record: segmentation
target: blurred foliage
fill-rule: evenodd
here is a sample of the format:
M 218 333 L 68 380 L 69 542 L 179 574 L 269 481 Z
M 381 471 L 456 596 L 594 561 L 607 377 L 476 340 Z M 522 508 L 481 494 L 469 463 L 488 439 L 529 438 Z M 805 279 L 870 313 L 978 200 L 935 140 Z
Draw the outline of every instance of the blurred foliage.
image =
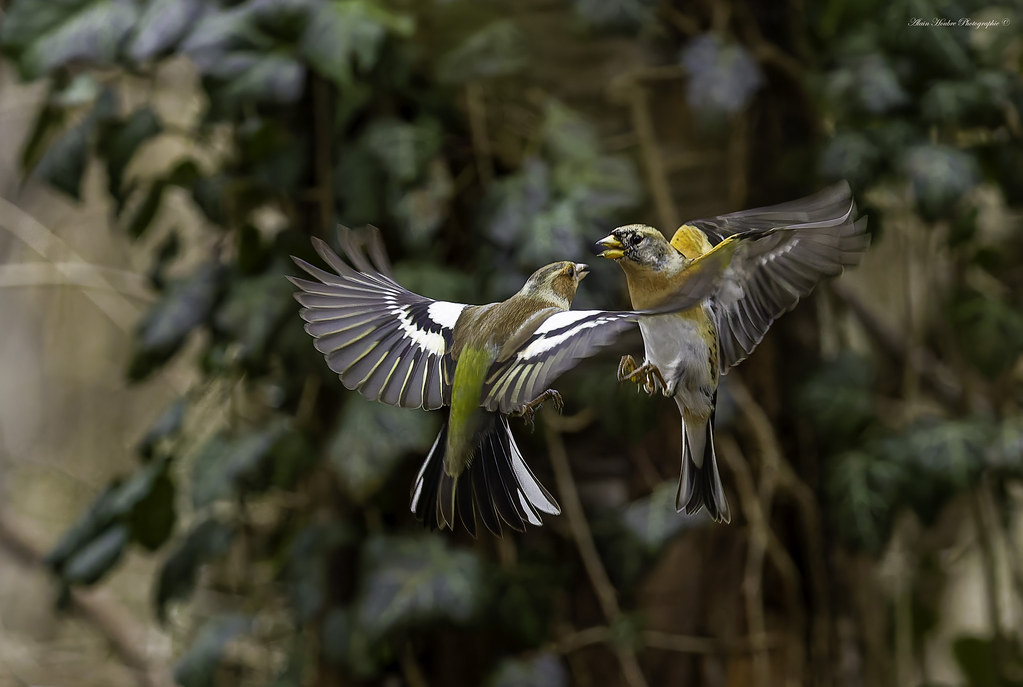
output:
M 113 225 L 153 247 L 149 278 L 160 297 L 139 324 L 126 376 L 136 382 L 158 374 L 186 350 L 201 382 L 160 416 L 138 446 L 139 468 L 103 491 L 52 551 L 48 561 L 62 586 L 97 584 L 132 548 L 167 549 L 152 594 L 159 619 L 209 583 L 223 592 L 220 603 L 199 609 L 174 675 L 185 687 L 215 684 L 222 661 L 244 662 L 225 648 L 248 640 L 280 650 L 273 684 L 392 683 L 398 673 L 428 669 L 434 683 L 560 686 L 573 682 L 555 644 L 566 629 L 593 623 L 593 604 L 579 601 L 585 578 L 557 523 L 499 544 L 421 531 L 407 513 L 407 486 L 437 427 L 437 416 L 367 403 L 342 388 L 305 336 L 285 278 L 292 254 L 311 259 L 310 233 L 329 237 L 334 222 L 382 226 L 401 283 L 432 297 L 480 302 L 508 296 L 538 264 L 582 255 L 615 222 L 635 221 L 645 202 L 635 151 L 607 145 L 601 127 L 579 108 L 532 87 L 530 31 L 503 1 L 416 3 L 381 0 L 13 0 L 6 9 L 0 45 L 23 79 L 46 82 L 46 95 L 20 157 L 25 172 L 78 200 L 91 165 L 105 173 Z M 882 353 L 843 355 L 807 370 L 791 362 L 816 356 L 805 344 L 785 361 L 791 384 L 778 391 L 809 422 L 828 546 L 881 557 L 907 513 L 931 528 L 943 511 L 995 480 L 1000 485 L 1021 479 L 1020 363 L 1023 335 L 1019 230 L 984 227 L 980 189 L 993 187 L 1010 206 L 1023 203 L 1021 40 L 1017 31 L 908 27 L 910 17 L 972 17 L 1023 23 L 1019 6 L 990 7 L 978 1 L 898 0 L 767 6 L 739 0 L 720 13 L 705 4 L 640 0 L 575 0 L 565 5 L 570 25 L 594 44 L 626 39 L 687 77 L 680 92 L 700 127 L 726 128 L 747 113 L 787 112 L 786 126 L 756 130 L 747 176 L 769 188 L 811 190 L 829 179 L 847 178 L 865 199 L 878 189 L 905 198 L 952 263 L 940 306 L 949 319 L 930 322 L 922 344 L 954 367 L 963 402 L 889 413 L 903 395 L 901 363 Z M 673 480 L 592 520 L 598 550 L 623 599 L 634 599 L 664 553 L 706 521 L 675 515 Z M 600 418 L 594 437 L 572 438 L 572 454 L 586 457 L 646 441 L 663 404 L 616 391 L 605 372 L 566 379 L 565 399 L 587 399 Z M 158 84 L 166 64 L 183 57 L 196 67 L 204 100 L 201 114 L 187 123 L 137 94 Z M 198 261 L 184 262 L 179 233 L 156 222 L 170 190 L 183 192 L 201 213 L 212 248 Z M 1012 684 L 994 663 L 991 638 L 962 638 L 954 648 L 967 685 Z M 132 163 L 164 136 L 182 137 L 192 150 L 163 172 L 137 173 Z M 629 616 L 608 630 L 617 646 L 642 645 L 642 618 Z M 881 208 L 862 203 L 878 239 L 900 229 Z M 480 144 L 479 97 L 494 97 L 491 145 Z M 578 303 L 607 305 L 618 289 L 588 281 Z M 455 667 L 443 658 L 441 632 L 462 659 Z M 714 532 L 733 538 L 744 532 L 735 524 Z M 1005 489 L 984 490 L 1005 507 Z

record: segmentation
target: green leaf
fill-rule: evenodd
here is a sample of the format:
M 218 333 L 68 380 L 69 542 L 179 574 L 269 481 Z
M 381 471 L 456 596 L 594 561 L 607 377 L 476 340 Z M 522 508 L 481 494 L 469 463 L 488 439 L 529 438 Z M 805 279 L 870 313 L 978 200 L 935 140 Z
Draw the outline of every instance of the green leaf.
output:
M 415 249 L 422 249 L 429 245 L 434 238 L 437 230 L 449 217 L 450 205 L 454 192 L 454 184 L 446 164 L 439 156 L 428 164 L 425 183 L 406 192 L 395 208 L 396 214 L 401 220 L 407 245 Z
M 47 556 L 47 563 L 54 569 L 59 571 L 73 554 L 81 549 L 110 527 L 121 514 L 115 508 L 121 481 L 114 481 L 101 493 L 60 539 L 55 547 Z
M 142 62 L 166 51 L 180 41 L 190 27 L 197 22 L 204 3 L 200 0 L 150 0 L 134 27 L 127 52 L 133 61 Z
M 25 142 L 20 155 L 21 166 L 24 171 L 28 171 L 36 167 L 43 155 L 65 123 L 67 116 L 66 108 L 56 106 L 52 101 L 56 93 L 56 84 L 51 84 L 50 92 L 44 100 L 44 103 L 35 118 L 31 132 Z
M 840 450 L 857 444 L 863 432 L 872 422 L 876 416 L 874 402 L 874 370 L 868 359 L 849 353 L 844 353 L 820 366 L 807 380 L 798 392 L 797 399 L 799 406 L 819 430 L 819 438 L 827 445 Z
M 338 425 L 327 448 L 328 456 L 346 490 L 356 502 L 363 503 L 379 489 L 399 461 L 409 452 L 420 454 L 428 450 L 437 430 L 436 418 L 431 414 L 419 411 L 363 402 L 353 398 L 341 411 Z
M 501 662 L 491 678 L 489 683 L 490 687 L 566 687 L 569 683 L 569 675 L 561 660 L 554 654 L 547 652 L 541 652 L 529 658 L 507 659 Z
M 73 126 L 56 139 L 44 152 L 34 170 L 34 174 L 54 187 L 76 200 L 81 200 L 81 183 L 87 165 L 89 154 L 89 145 L 94 126 L 91 120 L 86 119 Z
M 298 99 L 304 87 L 305 69 L 291 54 L 291 48 L 260 29 L 258 22 L 258 4 L 252 3 L 208 12 L 181 44 L 181 52 L 191 58 L 204 76 L 212 78 L 217 84 L 206 89 L 218 110 L 227 111 L 245 102 L 291 103 Z
M 396 628 L 423 621 L 441 619 L 457 622 L 466 622 L 477 612 L 481 599 L 481 591 L 484 581 L 480 559 L 471 551 L 449 549 L 444 539 L 431 536 L 416 538 L 391 538 L 378 536 L 369 540 L 364 550 L 364 565 L 361 588 L 357 606 L 358 626 L 372 638 L 378 638 Z
M 251 622 L 247 616 L 236 614 L 216 616 L 205 623 L 190 647 L 175 665 L 173 674 L 175 682 L 182 687 L 214 687 L 216 670 L 221 660 L 224 649 L 228 642 L 249 630 Z
M 456 83 L 507 75 L 520 71 L 528 62 L 528 53 L 524 36 L 512 20 L 501 20 L 492 23 L 475 32 L 453 50 L 440 59 L 437 69 L 439 79 L 443 82 Z
M 62 578 L 69 584 L 80 584 L 89 585 L 95 583 L 117 564 L 129 540 L 129 532 L 127 526 L 119 524 L 112 527 L 71 556 L 61 571 Z
M 961 636 L 952 641 L 952 653 L 969 687 L 1001 687 L 1007 684 L 999 677 L 998 664 L 993 640 L 989 638 Z
M 373 121 L 366 133 L 366 144 L 392 178 L 399 183 L 407 183 L 416 180 L 425 168 L 427 162 L 432 159 L 439 149 L 441 141 L 441 126 L 434 118 L 422 117 L 414 123 L 410 123 L 391 118 L 380 118 Z
M 124 173 L 138 149 L 143 143 L 159 134 L 163 127 L 155 112 L 146 105 L 136 110 L 126 120 L 110 123 L 99 138 L 98 151 L 106 160 L 109 192 L 116 202 L 116 213 L 119 214 L 125 202 Z
M 699 519 L 676 512 L 675 503 L 677 482 L 669 480 L 657 486 L 650 495 L 633 501 L 622 513 L 622 520 L 626 530 L 652 552 L 658 551 L 677 534 L 699 522 Z
M 888 540 L 894 520 L 895 510 L 901 502 L 901 493 L 906 481 L 906 469 L 904 464 L 895 463 L 880 456 L 862 451 L 851 451 L 836 458 L 828 471 L 827 486 L 834 523 L 839 534 L 851 545 L 871 553 L 878 553 Z
M 273 467 L 269 460 L 275 445 L 285 434 L 287 428 L 285 422 L 274 422 L 261 431 L 243 434 L 236 438 L 230 438 L 222 434 L 214 436 L 203 446 L 195 460 L 192 475 L 192 498 L 195 508 L 201 508 L 217 500 L 234 496 L 238 490 L 263 488 L 269 483 Z
M 1018 307 L 998 296 L 986 295 L 970 289 L 964 289 L 954 294 L 949 308 L 951 331 L 968 361 L 989 379 L 994 380 L 1000 379 L 1016 363 L 1023 348 L 1023 318 Z
M 72 62 L 84 61 L 102 64 L 114 62 L 126 37 L 132 29 L 138 17 L 138 6 L 130 0 L 66 0 L 62 2 L 16 2 L 5 17 L 0 37 L 0 46 L 9 54 L 13 55 L 24 80 L 36 79 Z
M 138 239 L 142 237 L 151 225 L 159 210 L 167 186 L 163 180 L 157 180 L 150 184 L 135 207 L 127 215 L 127 219 L 124 223 L 125 232 L 133 239 Z
M 202 265 L 190 276 L 171 284 L 161 300 L 154 304 L 144 316 L 137 329 L 136 347 L 129 369 L 129 378 L 136 381 L 144 378 L 169 359 L 181 346 L 190 332 L 206 320 L 217 298 L 223 273 L 219 264 L 211 262 Z
M 131 539 L 148 551 L 155 551 L 169 539 L 173 531 L 176 520 L 175 498 L 176 494 L 175 486 L 168 472 L 164 470 L 157 477 L 151 485 L 148 493 L 133 509 L 129 520 Z
M 174 549 L 167 558 L 160 570 L 155 588 L 154 603 L 159 618 L 163 623 L 166 619 L 166 605 L 170 602 L 188 597 L 194 590 L 200 568 L 203 564 L 223 555 L 228 551 L 236 533 L 235 527 L 211 517 L 198 523 Z
M 139 444 L 139 452 L 147 461 L 154 456 L 156 449 L 161 442 L 179 431 L 183 423 L 187 406 L 186 398 L 179 398 L 174 401 L 157 419 L 146 432 Z
M 293 297 L 294 287 L 282 276 L 287 268 L 276 263 L 263 274 L 249 278 L 232 280 L 227 294 L 214 315 L 214 323 L 219 331 L 228 333 L 241 346 L 240 355 L 243 360 L 253 360 L 266 355 L 270 340 L 278 330 L 283 319 L 293 313 Z
M 406 37 L 411 35 L 414 29 L 414 22 L 410 15 L 390 11 L 380 4 L 363 0 L 343 0 L 320 3 L 299 42 L 299 53 L 320 73 L 340 86 L 349 86 L 352 81 L 352 66 L 353 62 L 363 71 L 368 70 L 375 65 L 383 42 L 389 32 Z
M 298 622 L 307 622 L 319 614 L 328 600 L 327 595 L 330 585 L 330 570 L 331 560 L 336 557 L 341 547 L 351 544 L 357 537 L 347 523 L 336 521 L 328 524 L 320 523 L 305 527 L 299 531 L 290 545 L 284 575 L 293 611 Z

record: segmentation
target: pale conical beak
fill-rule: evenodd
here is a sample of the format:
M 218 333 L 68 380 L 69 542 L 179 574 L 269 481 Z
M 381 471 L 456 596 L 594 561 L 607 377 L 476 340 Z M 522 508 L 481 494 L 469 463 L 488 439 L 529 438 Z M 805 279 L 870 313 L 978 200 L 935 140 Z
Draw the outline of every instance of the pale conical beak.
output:
M 589 270 L 587 265 L 582 263 L 577 263 L 574 265 L 575 269 L 576 281 L 579 282 L 589 274 Z
M 624 255 L 623 244 L 612 234 L 598 240 L 596 244 L 605 248 L 599 255 L 601 257 L 614 260 L 621 259 Z

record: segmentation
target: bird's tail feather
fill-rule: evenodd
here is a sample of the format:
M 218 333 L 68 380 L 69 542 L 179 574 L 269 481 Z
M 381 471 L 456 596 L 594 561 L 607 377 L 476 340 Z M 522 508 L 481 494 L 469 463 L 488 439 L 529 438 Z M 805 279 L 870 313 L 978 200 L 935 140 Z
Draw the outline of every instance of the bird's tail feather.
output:
M 676 507 L 679 512 L 685 511 L 689 515 L 698 513 L 701 507 L 706 507 L 709 515 L 714 521 L 728 523 L 730 519 L 730 512 L 721 481 L 717 463 L 713 437 L 713 416 L 704 423 L 689 422 L 683 421 L 682 464 L 680 480 L 676 498 Z M 700 461 L 695 460 L 695 456 L 700 456 Z
M 445 423 L 424 462 L 413 485 L 411 496 L 411 511 L 431 529 L 455 529 L 457 517 L 472 535 L 476 536 L 478 520 L 493 534 L 501 536 L 502 522 L 516 531 L 524 531 L 526 524 L 541 525 L 540 513 L 559 514 L 560 508 L 554 498 L 539 482 L 524 461 L 512 435 L 507 417 L 493 412 L 485 429 L 479 433 L 474 457 L 460 475 L 453 477 L 444 469 L 448 427 Z

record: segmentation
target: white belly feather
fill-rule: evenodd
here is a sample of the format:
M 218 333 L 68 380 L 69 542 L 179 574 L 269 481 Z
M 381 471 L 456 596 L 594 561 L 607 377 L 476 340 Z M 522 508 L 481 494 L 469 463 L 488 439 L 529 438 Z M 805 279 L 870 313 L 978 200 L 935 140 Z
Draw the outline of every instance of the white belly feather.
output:
M 690 319 L 671 314 L 641 319 L 639 323 L 644 341 L 646 362 L 654 364 L 659 370 L 668 386 L 666 395 L 674 396 L 681 409 L 699 417 L 709 415 L 713 408 L 712 404 L 714 385 L 708 345 L 700 334 L 695 322 Z

